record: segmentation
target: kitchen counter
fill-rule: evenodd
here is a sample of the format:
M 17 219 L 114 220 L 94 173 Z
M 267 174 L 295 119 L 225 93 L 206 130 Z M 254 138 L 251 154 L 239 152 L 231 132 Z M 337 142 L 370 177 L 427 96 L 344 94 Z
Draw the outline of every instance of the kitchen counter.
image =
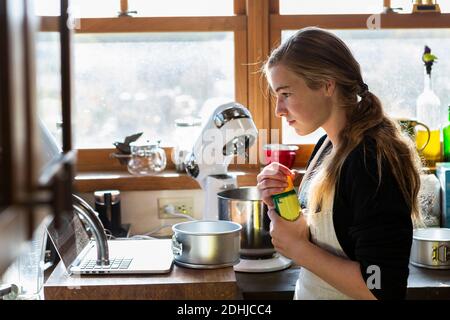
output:
M 44 296 L 46 300 L 107 300 L 111 299 L 118 300 L 191 300 L 210 299 L 215 300 L 242 299 L 237 283 L 233 267 L 208 270 L 200 270 L 184 268 L 173 265 L 171 272 L 166 274 L 106 275 L 85 275 L 81 276 L 77 275 L 68 276 L 65 271 L 64 265 L 60 262 L 55 268 L 44 285 Z
M 244 299 L 253 299 L 262 300 L 269 299 L 273 300 L 286 299 L 292 299 L 294 294 L 295 286 L 298 277 L 299 267 L 294 266 L 290 268 L 282 271 L 266 273 L 236 273 L 236 278 Z M 407 299 L 450 299 L 450 270 L 434 270 L 416 267 L 410 264 L 410 274 L 408 280 Z
M 124 299 L 158 299 L 171 300 L 175 299 L 190 300 L 210 299 L 215 300 L 237 300 L 242 299 L 251 300 L 292 300 L 299 271 L 299 267 L 294 266 L 282 271 L 263 273 L 248 273 L 234 272 L 232 268 L 228 268 L 209 270 L 198 270 L 179 267 L 175 265 L 170 273 L 162 275 L 139 275 L 75 276 L 68 277 L 63 266 L 60 262 L 44 285 L 44 293 L 45 299 Z M 450 299 L 450 270 L 433 270 L 421 268 L 410 265 L 410 274 L 408 281 L 407 299 Z

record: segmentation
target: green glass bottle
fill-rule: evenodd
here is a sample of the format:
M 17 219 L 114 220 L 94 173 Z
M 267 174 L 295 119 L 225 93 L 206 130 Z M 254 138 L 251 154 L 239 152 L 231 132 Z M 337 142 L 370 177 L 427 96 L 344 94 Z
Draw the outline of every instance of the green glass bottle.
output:
M 444 161 L 446 162 L 450 162 L 450 105 L 448 108 L 448 120 L 447 124 L 443 129 L 443 151 Z

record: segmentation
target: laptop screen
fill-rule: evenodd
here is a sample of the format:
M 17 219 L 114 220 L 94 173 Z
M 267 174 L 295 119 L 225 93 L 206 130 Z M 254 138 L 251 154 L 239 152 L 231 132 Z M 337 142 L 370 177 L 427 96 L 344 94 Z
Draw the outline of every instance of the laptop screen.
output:
M 85 229 L 83 224 L 79 217 L 74 211 L 69 214 L 65 214 L 61 216 L 59 229 L 55 229 L 54 221 L 51 222 L 47 228 L 48 233 L 50 238 L 66 268 L 68 270 L 85 247 L 89 244 L 90 240 L 89 236 Z

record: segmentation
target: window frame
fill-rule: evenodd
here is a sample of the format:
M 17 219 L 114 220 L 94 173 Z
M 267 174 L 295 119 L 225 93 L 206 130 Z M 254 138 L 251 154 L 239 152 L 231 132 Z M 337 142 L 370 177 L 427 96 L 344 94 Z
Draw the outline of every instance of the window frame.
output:
M 201 32 L 216 31 L 230 31 L 234 33 L 235 51 L 235 87 L 236 101 L 248 107 L 253 116 L 257 128 L 266 130 L 267 135 L 259 140 L 259 146 L 253 146 L 261 150 L 262 142 L 275 143 L 279 141 L 271 141 L 270 130 L 278 129 L 282 138 L 282 120 L 276 116 L 274 101 L 269 99 L 267 82 L 259 71 L 263 63 L 273 48 L 280 44 L 282 31 L 299 29 L 309 26 L 315 26 L 332 29 L 367 29 L 366 21 L 371 14 L 301 15 L 283 15 L 279 13 L 280 0 L 233 0 L 234 8 L 234 16 L 166 17 L 124 17 L 102 18 L 81 18 L 79 22 L 80 29 L 74 30 L 78 33 L 176 32 L 185 31 Z M 416 13 L 400 14 L 389 12 L 380 14 L 382 29 L 450 28 L 450 13 Z M 108 156 L 115 149 L 78 149 L 77 172 L 108 171 L 125 171 L 126 167 Z M 301 144 L 299 148 L 294 166 L 304 168 L 315 144 Z M 41 31 L 56 31 L 58 27 L 58 17 L 42 17 Z M 231 170 L 259 170 L 260 163 L 253 165 L 230 165 Z M 121 2 L 121 11 L 128 11 L 128 0 L 116 0 Z M 380 0 L 386 6 L 390 7 L 390 0 Z M 168 170 L 174 170 L 174 164 L 169 161 Z M 169 156 L 173 148 L 167 148 L 166 152 Z

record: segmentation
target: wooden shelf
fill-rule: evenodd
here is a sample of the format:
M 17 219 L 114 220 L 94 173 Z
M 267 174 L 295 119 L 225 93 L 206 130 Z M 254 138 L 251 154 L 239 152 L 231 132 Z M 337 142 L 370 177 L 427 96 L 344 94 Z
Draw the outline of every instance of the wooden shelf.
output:
M 123 171 L 97 172 L 82 172 L 78 174 L 75 179 L 75 190 L 78 192 L 92 192 L 101 189 L 115 189 L 123 191 L 156 190 L 179 190 L 200 189 L 199 185 L 194 179 L 183 173 L 178 173 L 174 170 L 169 170 L 153 176 L 135 176 Z M 258 170 L 241 172 L 237 171 L 230 171 L 230 174 L 236 174 L 238 178 L 238 186 L 256 186 L 256 177 L 259 172 Z

